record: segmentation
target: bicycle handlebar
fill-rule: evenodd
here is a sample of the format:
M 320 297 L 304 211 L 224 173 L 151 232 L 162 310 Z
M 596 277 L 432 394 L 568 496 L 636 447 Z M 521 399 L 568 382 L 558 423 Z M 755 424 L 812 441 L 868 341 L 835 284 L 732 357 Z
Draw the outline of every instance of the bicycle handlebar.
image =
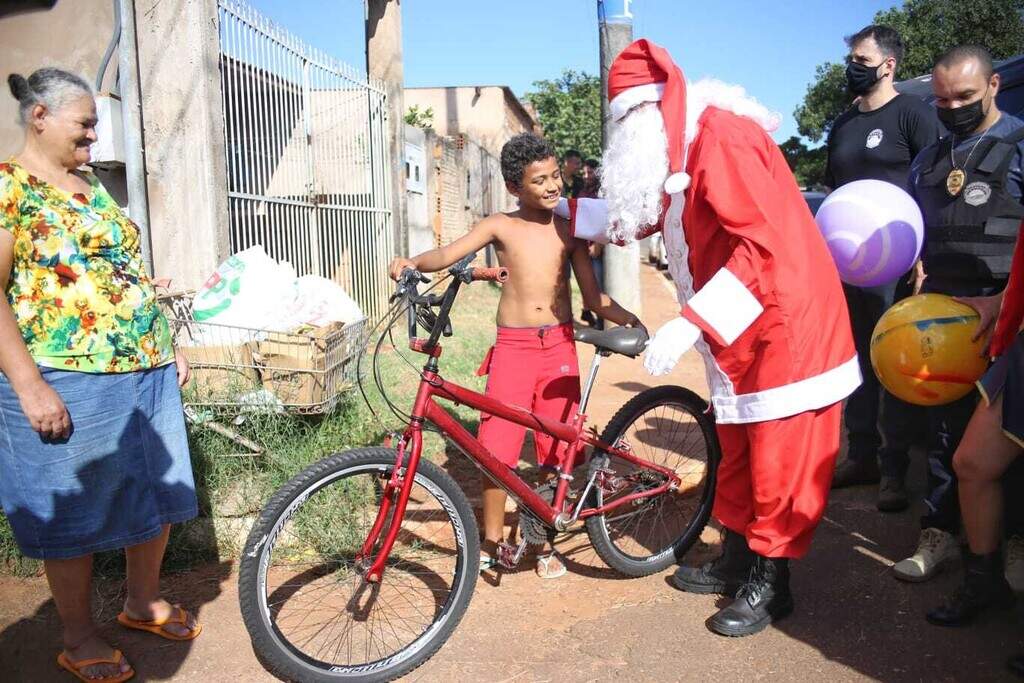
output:
M 470 269 L 470 279 L 473 281 L 486 281 L 499 283 L 503 283 L 507 281 L 509 277 L 509 271 L 507 267 L 484 268 L 477 268 Z

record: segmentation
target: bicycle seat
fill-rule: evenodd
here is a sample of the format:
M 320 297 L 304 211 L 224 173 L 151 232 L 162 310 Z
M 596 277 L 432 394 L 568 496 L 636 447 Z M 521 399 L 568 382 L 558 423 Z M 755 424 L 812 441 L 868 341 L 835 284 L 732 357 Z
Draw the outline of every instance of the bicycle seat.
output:
M 587 327 L 576 327 L 574 331 L 574 337 L 576 341 L 593 345 L 597 348 L 598 352 L 607 354 L 614 353 L 632 357 L 636 357 L 644 351 L 648 340 L 647 332 L 642 328 L 618 327 L 605 330 L 599 330 Z

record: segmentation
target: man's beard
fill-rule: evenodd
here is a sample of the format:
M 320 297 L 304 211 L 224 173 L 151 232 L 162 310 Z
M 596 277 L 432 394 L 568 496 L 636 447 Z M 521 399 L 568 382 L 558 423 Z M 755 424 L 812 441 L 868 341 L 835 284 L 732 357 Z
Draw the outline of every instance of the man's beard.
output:
M 640 229 L 656 224 L 661 218 L 663 185 L 668 175 L 667 139 L 661 113 L 657 105 L 652 103 L 633 110 L 622 120 L 610 126 L 608 147 L 603 156 L 601 171 L 602 195 L 607 201 L 609 227 L 607 233 L 611 241 L 633 242 Z

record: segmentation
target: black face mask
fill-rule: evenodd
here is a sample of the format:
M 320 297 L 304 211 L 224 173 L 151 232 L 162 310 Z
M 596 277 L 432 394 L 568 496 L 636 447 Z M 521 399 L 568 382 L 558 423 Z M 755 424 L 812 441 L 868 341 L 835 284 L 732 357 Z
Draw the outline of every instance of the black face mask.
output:
M 937 114 L 939 119 L 948 130 L 956 136 L 967 136 L 980 126 L 987 114 L 983 109 L 983 98 L 969 104 L 956 108 L 937 108 Z
M 847 85 L 850 92 L 859 96 L 867 94 L 880 79 L 877 72 L 880 65 L 870 66 L 851 61 L 847 66 L 846 71 Z

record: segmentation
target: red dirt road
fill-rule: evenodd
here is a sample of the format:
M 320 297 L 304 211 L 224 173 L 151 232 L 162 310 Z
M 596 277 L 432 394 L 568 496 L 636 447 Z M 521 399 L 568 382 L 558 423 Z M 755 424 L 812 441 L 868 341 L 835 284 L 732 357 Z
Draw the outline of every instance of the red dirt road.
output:
M 668 572 L 643 579 L 621 579 L 601 565 L 582 534 L 561 543 L 570 561 L 570 574 L 556 581 L 540 581 L 529 568 L 479 582 L 468 613 L 450 641 L 426 664 L 408 677 L 411 681 L 472 680 L 513 681 L 817 680 L 952 681 L 1007 679 L 1002 660 L 1023 647 L 1013 612 L 992 617 L 969 629 L 939 629 L 924 622 L 923 613 L 950 592 L 960 576 L 958 567 L 924 586 L 894 581 L 888 567 L 910 551 L 917 538 L 917 508 L 898 515 L 883 515 L 874 509 L 873 490 L 862 488 L 834 493 L 810 555 L 793 567 L 797 612 L 756 637 L 725 639 L 708 633 L 702 622 L 716 609 L 716 597 L 681 594 L 666 583 Z M 229 682 L 273 680 L 256 661 L 241 621 L 232 564 L 227 562 L 165 579 L 168 597 L 198 611 L 206 630 L 192 643 L 173 643 L 107 625 L 103 633 L 134 662 L 138 681 L 157 680 Z M 0 681 L 71 681 L 53 665 L 59 646 L 56 615 L 43 579 L 0 579 Z M 703 368 L 695 354 L 689 354 L 669 378 L 647 376 L 639 361 L 613 357 L 605 365 L 589 411 L 599 428 L 634 392 L 662 383 L 683 384 L 706 396 Z M 645 266 L 642 270 L 646 324 L 653 330 L 677 313 L 671 287 L 663 274 Z M 118 586 L 99 587 L 101 616 L 110 623 L 119 609 Z M 923 461 L 916 454 L 912 485 L 918 500 L 923 486 Z M 687 560 L 696 563 L 714 550 L 702 545 Z M 581 346 L 581 365 L 585 368 L 591 356 Z M 708 530 L 704 540 L 716 541 L 718 533 Z

